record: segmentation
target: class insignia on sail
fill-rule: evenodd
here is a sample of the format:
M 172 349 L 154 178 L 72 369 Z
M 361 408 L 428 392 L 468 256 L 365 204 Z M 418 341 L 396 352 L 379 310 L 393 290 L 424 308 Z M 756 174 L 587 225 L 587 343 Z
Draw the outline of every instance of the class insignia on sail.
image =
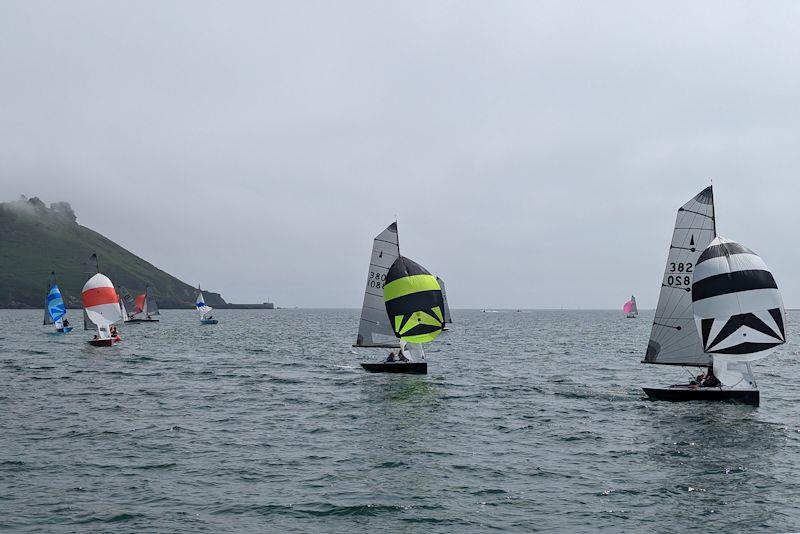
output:
M 760 256 L 739 243 L 717 236 L 699 257 L 695 270 L 692 291 L 693 310 L 697 328 L 701 338 L 705 352 L 714 355 L 729 355 L 737 361 L 750 361 L 764 357 L 786 341 L 784 305 L 773 276 Z
M 400 256 L 394 262 L 388 270 L 383 291 L 386 310 L 395 335 L 404 341 L 419 344 L 433 341 L 444 329 L 444 303 L 441 288 L 435 276 L 431 275 L 426 269 L 410 259 Z

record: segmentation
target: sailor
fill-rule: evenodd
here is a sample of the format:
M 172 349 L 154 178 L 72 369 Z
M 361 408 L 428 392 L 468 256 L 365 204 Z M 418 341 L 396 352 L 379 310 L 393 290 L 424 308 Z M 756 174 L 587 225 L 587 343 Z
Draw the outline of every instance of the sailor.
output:
M 65 318 L 63 321 L 63 327 L 68 327 L 69 325 L 69 321 Z
M 398 354 L 398 360 L 404 362 L 408 362 L 409 360 L 405 355 L 401 349 Z
M 394 352 L 392 350 L 386 360 L 387 363 L 392 363 L 396 361 Z
M 721 387 L 721 382 L 714 376 L 712 368 L 709 368 L 705 378 L 701 383 L 701 387 Z

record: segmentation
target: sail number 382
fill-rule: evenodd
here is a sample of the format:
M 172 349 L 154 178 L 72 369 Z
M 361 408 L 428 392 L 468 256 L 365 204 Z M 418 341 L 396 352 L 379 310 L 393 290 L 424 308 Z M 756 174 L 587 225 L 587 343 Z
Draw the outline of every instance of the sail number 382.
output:
M 676 273 L 667 275 L 667 285 L 677 287 L 687 287 L 691 285 L 691 276 L 684 274 L 693 272 L 693 263 L 689 262 L 686 263 L 682 262 L 669 262 L 669 273 Z
M 368 283 L 368 287 L 381 289 L 385 283 L 386 275 L 377 273 L 370 271 L 369 276 Z

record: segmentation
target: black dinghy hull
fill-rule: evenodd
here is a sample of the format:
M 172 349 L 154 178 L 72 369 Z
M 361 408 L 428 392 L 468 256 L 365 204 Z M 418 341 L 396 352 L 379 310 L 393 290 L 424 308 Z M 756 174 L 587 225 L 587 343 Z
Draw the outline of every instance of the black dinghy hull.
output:
M 417 374 L 427 374 L 427 362 L 397 362 L 389 363 L 387 362 L 373 363 L 366 362 L 361 364 L 362 368 L 370 372 L 383 373 L 394 373 Z
M 131 319 L 127 321 L 125 321 L 125 324 L 138 323 L 150 323 L 159 322 L 159 319 L 144 319 L 134 318 L 136 319 Z
M 694 401 L 732 401 L 754 406 L 758 406 L 760 399 L 759 390 L 747 390 L 725 389 L 707 387 L 691 388 L 684 386 L 673 386 L 666 388 L 642 388 L 650 399 L 675 402 Z

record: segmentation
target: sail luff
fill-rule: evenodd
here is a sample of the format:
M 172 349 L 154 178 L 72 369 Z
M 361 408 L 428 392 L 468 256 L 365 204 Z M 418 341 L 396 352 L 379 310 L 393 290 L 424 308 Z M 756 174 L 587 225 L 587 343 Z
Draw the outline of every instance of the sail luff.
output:
M 706 366 L 711 365 L 711 358 L 705 354 L 694 324 L 691 296 L 691 286 L 694 269 L 702 252 L 715 237 L 713 194 L 710 185 L 678 209 L 652 328 L 644 363 L 671 365 L 689 365 Z

